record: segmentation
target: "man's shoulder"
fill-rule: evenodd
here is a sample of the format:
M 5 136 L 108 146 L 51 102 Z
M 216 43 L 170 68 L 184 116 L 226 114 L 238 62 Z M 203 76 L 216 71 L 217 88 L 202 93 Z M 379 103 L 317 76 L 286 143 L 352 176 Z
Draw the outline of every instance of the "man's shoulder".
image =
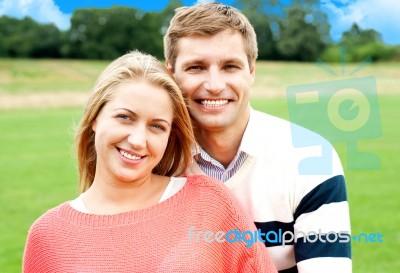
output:
M 332 173 L 343 173 L 340 160 L 334 147 L 326 138 L 317 133 L 299 125 L 275 116 L 255 110 L 252 110 L 249 123 L 242 141 L 242 147 L 251 154 L 265 162 L 269 166 L 276 165 L 277 170 L 284 168 L 291 170 L 295 166 L 295 170 L 299 169 L 302 174 L 310 173 L 314 174 L 316 169 L 320 169 L 316 166 L 326 166 L 328 173 L 332 168 Z
M 290 125 L 290 121 L 284 119 L 264 112 L 258 110 L 252 109 L 251 112 L 250 116 L 250 120 L 254 122 L 254 123 L 258 123 L 261 125 L 268 125 L 269 123 L 278 124 L 276 125 L 286 126 Z
M 250 118 L 249 126 L 249 130 L 251 134 L 260 136 L 265 139 L 275 139 L 277 143 L 287 144 L 289 141 L 292 147 L 301 147 L 303 143 L 298 143 L 307 140 L 303 145 L 308 146 L 320 145 L 322 144 L 331 146 L 330 142 L 323 136 L 314 131 L 292 122 L 279 117 L 275 116 L 256 110 L 252 110 Z
M 256 110 L 252 109 L 251 112 L 249 121 L 244 134 L 244 138 L 253 142 L 259 140 L 268 141 L 271 139 L 277 140 L 276 136 L 280 136 L 279 140 L 283 140 L 282 138 L 289 141 L 290 133 L 290 127 L 291 123 L 288 121 L 278 117 Z

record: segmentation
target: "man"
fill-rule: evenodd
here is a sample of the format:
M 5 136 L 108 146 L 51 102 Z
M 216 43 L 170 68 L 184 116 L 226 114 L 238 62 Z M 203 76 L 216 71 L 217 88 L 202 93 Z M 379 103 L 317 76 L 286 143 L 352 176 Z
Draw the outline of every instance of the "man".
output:
M 257 56 L 257 44 L 254 30 L 246 17 L 234 8 L 216 3 L 209 3 L 190 7 L 184 7 L 177 9 L 164 38 L 164 52 L 167 66 L 175 78 L 187 100 L 187 105 L 193 121 L 196 136 L 200 149 L 194 155 L 194 162 L 187 174 L 206 174 L 224 182 L 238 198 L 253 219 L 277 267 L 280 272 L 309 272 L 324 273 L 328 272 L 343 273 L 351 272 L 350 243 L 350 226 L 349 213 L 342 167 L 337 155 L 332 147 L 328 161 L 331 171 L 327 174 L 309 174 L 305 175 L 300 173 L 299 162 L 316 151 L 297 149 L 292 144 L 292 127 L 289 122 L 252 109 L 249 103 L 251 87 L 255 77 L 255 64 Z M 305 129 L 296 128 L 306 137 L 324 140 Z

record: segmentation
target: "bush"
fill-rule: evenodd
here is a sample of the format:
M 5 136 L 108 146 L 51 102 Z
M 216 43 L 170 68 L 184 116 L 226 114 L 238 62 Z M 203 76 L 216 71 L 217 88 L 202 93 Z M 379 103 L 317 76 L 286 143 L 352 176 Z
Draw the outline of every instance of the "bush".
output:
M 321 60 L 328 62 L 340 62 L 341 58 L 345 57 L 345 62 L 360 62 L 369 57 L 372 61 L 388 61 L 397 59 L 400 59 L 400 47 L 388 46 L 383 44 L 379 42 L 373 42 L 362 45 L 349 48 L 345 46 L 336 45 L 330 46 L 326 48 L 321 56 Z

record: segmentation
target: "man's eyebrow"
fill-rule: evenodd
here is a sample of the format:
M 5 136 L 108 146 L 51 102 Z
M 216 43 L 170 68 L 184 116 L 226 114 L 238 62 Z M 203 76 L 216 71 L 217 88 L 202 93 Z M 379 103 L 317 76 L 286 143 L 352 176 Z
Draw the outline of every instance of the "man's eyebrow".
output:
M 242 64 L 245 62 L 242 59 L 233 57 L 234 58 L 230 58 L 222 60 L 221 59 L 221 63 L 238 63 Z
M 185 66 L 196 65 L 203 65 L 207 62 L 204 61 L 204 59 L 198 58 L 194 59 L 188 60 L 182 62 L 182 64 L 185 68 Z M 220 65 L 230 63 L 234 63 L 243 64 L 246 62 L 240 58 L 230 57 L 232 58 L 223 59 L 219 61 L 219 63 Z
M 203 64 L 204 62 L 204 60 L 200 58 L 195 58 L 197 59 L 193 59 L 187 60 L 182 62 L 183 66 L 186 66 L 196 64 Z

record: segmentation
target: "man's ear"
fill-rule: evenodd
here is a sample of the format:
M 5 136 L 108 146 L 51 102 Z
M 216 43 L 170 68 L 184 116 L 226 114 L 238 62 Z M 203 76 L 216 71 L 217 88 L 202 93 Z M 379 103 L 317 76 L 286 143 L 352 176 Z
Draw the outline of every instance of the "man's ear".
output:
M 174 70 L 170 61 L 168 60 L 166 60 L 166 67 L 170 74 L 173 75 L 174 75 Z
M 252 77 L 252 81 L 254 84 L 255 76 L 256 67 L 255 63 L 254 64 L 250 66 L 250 73 Z

